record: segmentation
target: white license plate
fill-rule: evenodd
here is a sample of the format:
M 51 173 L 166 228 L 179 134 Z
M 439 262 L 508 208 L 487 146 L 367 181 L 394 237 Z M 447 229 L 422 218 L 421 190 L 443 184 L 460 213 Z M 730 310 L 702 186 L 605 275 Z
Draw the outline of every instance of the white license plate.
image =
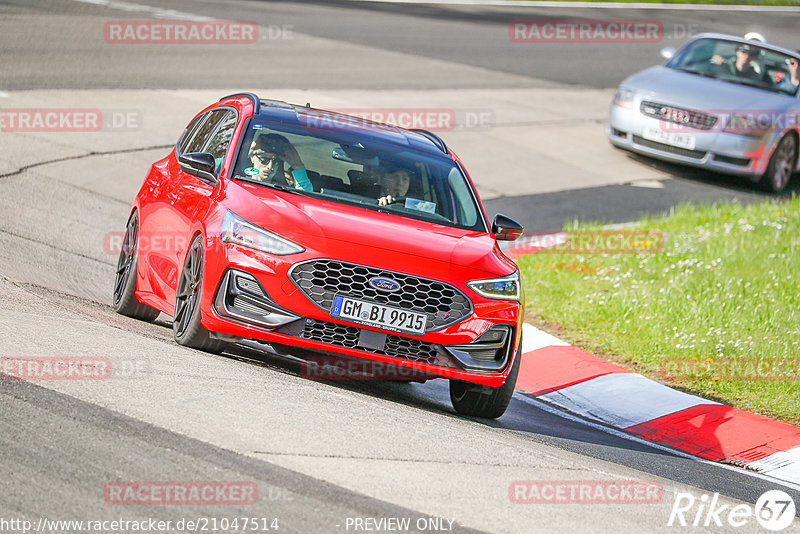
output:
M 666 132 L 658 128 L 648 127 L 644 129 L 642 136 L 646 139 L 673 146 L 690 150 L 694 149 L 696 145 L 696 139 L 694 135 L 674 132 Z
M 331 311 L 331 316 L 343 319 L 360 324 L 397 332 L 409 333 L 422 336 L 425 332 L 427 318 L 426 314 L 419 313 L 350 298 L 338 294 L 334 299 Z

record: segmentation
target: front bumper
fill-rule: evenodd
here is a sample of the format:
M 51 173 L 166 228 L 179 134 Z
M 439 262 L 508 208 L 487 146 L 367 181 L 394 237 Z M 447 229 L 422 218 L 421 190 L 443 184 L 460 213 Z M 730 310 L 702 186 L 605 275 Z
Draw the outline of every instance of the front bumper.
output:
M 631 108 L 623 107 L 612 103 L 606 128 L 606 135 L 613 145 L 633 152 L 663 160 L 697 167 L 725 174 L 744 177 L 756 181 L 766 170 L 770 153 L 769 146 L 772 142 L 772 136 L 767 134 L 762 137 L 756 137 L 716 130 L 709 131 L 697 130 L 685 132 L 694 137 L 695 145 L 692 149 L 684 148 L 653 140 L 645 137 L 645 130 L 663 128 L 664 124 L 659 120 L 639 113 L 640 101 L 636 100 Z
M 421 374 L 454 379 L 495 387 L 504 383 L 520 343 L 523 308 L 519 302 L 487 299 L 474 294 L 469 295 L 472 305 L 469 315 L 456 323 L 416 336 L 393 332 L 340 320 L 309 299 L 289 278 L 288 273 L 294 265 L 316 259 L 307 253 L 283 257 L 273 256 L 235 245 L 212 240 L 207 249 L 204 285 L 215 290 L 203 292 L 202 323 L 209 331 L 230 336 L 293 346 L 320 352 L 377 361 L 389 365 L 410 368 Z M 464 283 L 459 288 L 465 294 L 470 291 Z

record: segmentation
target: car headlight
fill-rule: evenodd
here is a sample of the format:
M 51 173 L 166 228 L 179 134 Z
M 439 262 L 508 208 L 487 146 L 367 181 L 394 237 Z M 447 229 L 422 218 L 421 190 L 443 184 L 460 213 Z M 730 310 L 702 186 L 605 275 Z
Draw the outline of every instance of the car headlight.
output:
M 221 242 L 233 243 L 276 255 L 286 255 L 304 252 L 304 248 L 274 233 L 257 226 L 236 215 L 228 209 L 224 215 L 221 227 Z
M 503 300 L 520 300 L 520 280 L 519 273 L 516 272 L 511 275 L 498 278 L 478 280 L 467 282 L 467 286 L 480 295 L 487 298 Z
M 631 108 L 633 104 L 634 95 L 634 91 L 620 86 L 618 88 L 613 101 L 614 105 L 626 108 Z

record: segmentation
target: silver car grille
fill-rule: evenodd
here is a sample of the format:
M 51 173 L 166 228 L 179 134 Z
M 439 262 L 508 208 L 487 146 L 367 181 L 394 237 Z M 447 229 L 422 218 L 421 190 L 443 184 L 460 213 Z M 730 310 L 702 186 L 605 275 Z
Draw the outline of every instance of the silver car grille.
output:
M 642 101 L 640 105 L 640 112 L 644 115 L 664 121 L 696 129 L 707 130 L 711 130 L 716 125 L 718 118 L 716 115 L 688 109 L 676 107 L 650 101 Z
M 323 259 L 310 261 L 295 265 L 290 271 L 289 276 L 301 292 L 320 308 L 327 312 L 331 312 L 334 296 L 340 295 L 427 314 L 427 331 L 436 331 L 453 324 L 471 315 L 473 309 L 471 300 L 460 291 L 449 284 L 401 273 L 334 260 Z M 369 284 L 370 280 L 377 277 L 390 278 L 400 284 L 400 289 L 394 292 L 386 292 L 380 291 Z

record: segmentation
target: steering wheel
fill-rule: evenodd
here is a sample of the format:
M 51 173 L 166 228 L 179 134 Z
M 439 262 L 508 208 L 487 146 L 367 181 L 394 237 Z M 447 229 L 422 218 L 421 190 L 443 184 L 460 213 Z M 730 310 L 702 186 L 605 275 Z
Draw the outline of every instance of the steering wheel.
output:
M 381 203 L 381 199 L 392 195 L 385 195 L 374 201 L 377 202 L 379 207 L 384 208 L 382 207 L 390 206 L 393 204 L 398 204 L 401 202 L 405 203 L 407 197 L 392 197 L 392 198 L 391 202 L 387 202 L 387 203 L 382 205 Z
M 392 197 L 392 200 L 386 204 L 387 206 L 392 204 L 401 203 L 405 203 L 408 197 L 404 196 L 400 196 L 402 197 Z

